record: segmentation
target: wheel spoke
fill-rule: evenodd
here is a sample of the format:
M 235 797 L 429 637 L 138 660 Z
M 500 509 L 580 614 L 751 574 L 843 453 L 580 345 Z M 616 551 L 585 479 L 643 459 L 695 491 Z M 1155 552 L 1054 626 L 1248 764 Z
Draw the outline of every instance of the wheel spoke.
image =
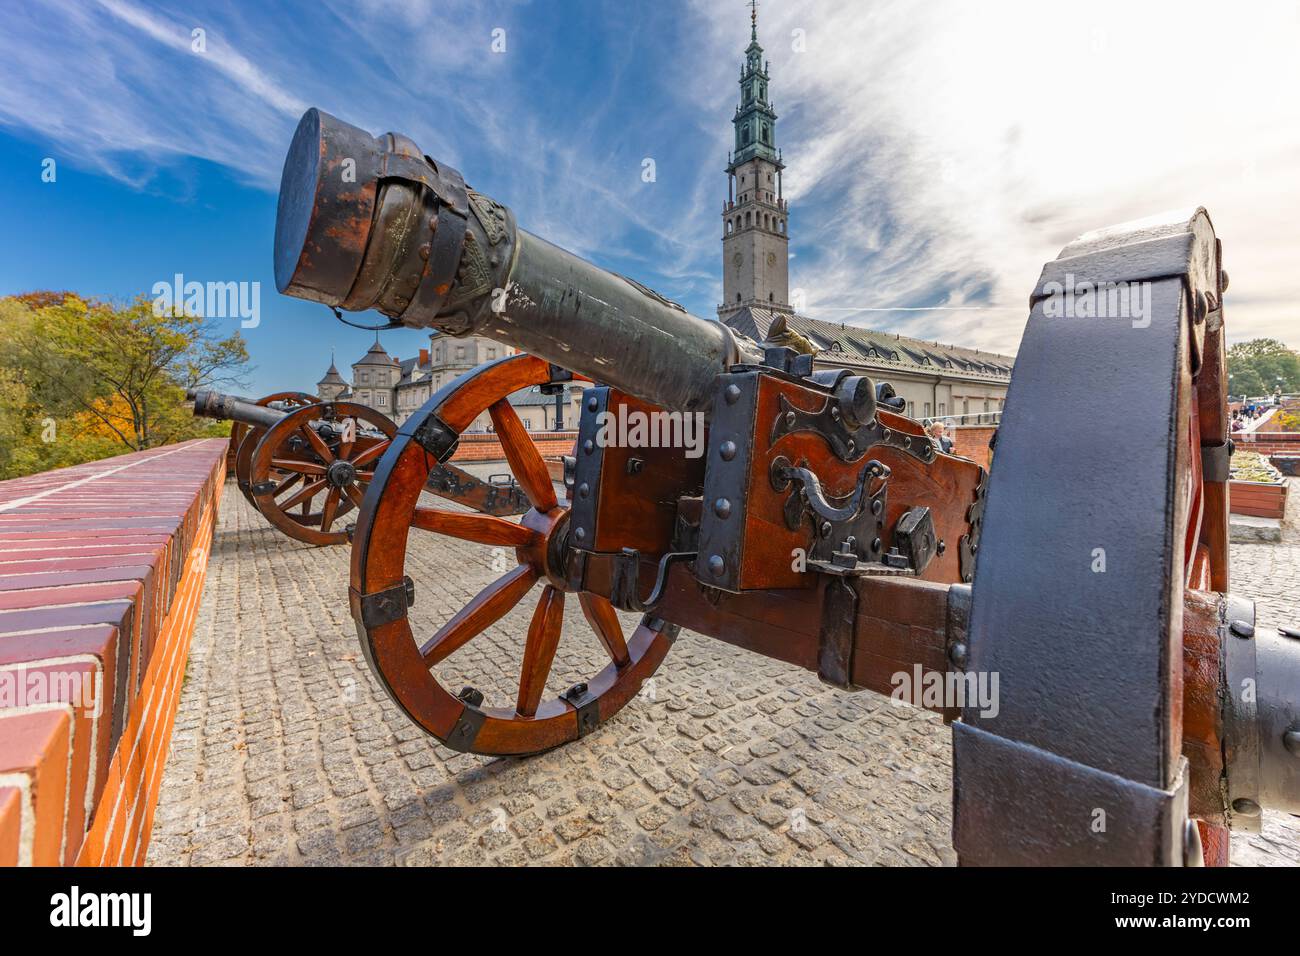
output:
M 320 531 L 324 532 L 328 532 L 333 521 L 337 513 L 337 509 L 340 501 L 341 494 L 339 488 L 331 488 L 327 494 L 324 504 Z
M 336 458 L 324 441 L 309 424 L 304 424 L 299 427 L 299 432 L 306 437 L 310 445 L 317 455 L 321 457 L 325 465 L 332 463 Z
M 321 475 L 325 474 L 325 467 L 316 463 L 289 459 L 274 458 L 271 463 L 271 467 L 286 472 L 296 472 L 302 474 Z
M 289 499 L 282 503 L 277 502 L 277 506 L 282 510 L 287 512 L 299 504 L 306 504 L 327 485 L 323 479 L 310 482 Z
M 539 537 L 538 533 L 522 525 L 497 517 L 484 514 L 451 512 L 428 508 L 416 507 L 412 522 L 413 527 L 483 544 L 513 547 L 525 547 L 536 543 Z
M 589 592 L 580 592 L 579 599 L 584 615 L 617 668 L 625 667 L 631 659 L 623 636 L 620 622 L 612 605 L 607 599 Z
M 495 429 L 500 438 L 503 450 L 516 480 L 523 489 L 532 505 L 540 512 L 546 513 L 557 506 L 557 500 L 550 476 L 544 461 L 513 408 L 506 399 L 502 399 L 490 406 L 489 413 Z
M 391 444 L 391 439 L 386 439 L 360 452 L 351 462 L 354 468 L 359 468 L 381 457 Z
M 275 487 L 271 493 L 271 497 L 274 499 L 298 482 L 304 478 L 303 473 L 295 472 L 285 476 Z
M 352 436 L 340 440 L 337 453 L 337 457 L 342 460 L 348 460 L 352 452 L 356 440 L 358 424 L 355 419 L 351 419 L 352 425 L 349 429 L 345 423 L 344 436 Z
M 360 509 L 364 497 L 361 489 L 357 488 L 357 482 L 347 484 L 343 489 L 348 498 Z
M 528 630 L 522 664 L 519 690 L 516 711 L 519 716 L 532 718 L 536 713 L 555 655 L 563 623 L 564 593 L 549 585 L 543 591 L 536 608 Z
M 529 565 L 521 565 L 482 590 L 475 598 L 448 621 L 420 650 L 426 666 L 432 666 L 440 662 L 475 636 L 498 620 L 519 602 L 538 578 L 538 572 Z

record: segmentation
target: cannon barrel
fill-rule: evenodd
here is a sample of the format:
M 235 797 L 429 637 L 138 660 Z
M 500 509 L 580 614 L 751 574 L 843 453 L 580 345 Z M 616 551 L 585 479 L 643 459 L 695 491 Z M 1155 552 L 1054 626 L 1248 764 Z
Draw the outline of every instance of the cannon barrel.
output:
M 410 328 L 434 328 L 453 336 L 482 335 L 531 353 L 557 365 L 675 411 L 709 411 L 714 376 L 739 362 L 756 362 L 762 355 L 751 340 L 736 337 L 723 323 L 703 320 L 634 281 L 605 270 L 518 228 L 510 208 L 465 186 L 457 170 L 428 158 L 412 140 L 395 132 L 378 137 L 313 108 L 302 117 L 287 154 L 280 187 L 274 252 L 276 281 L 279 291 L 348 311 L 374 309 Z
M 231 420 L 251 426 L 269 429 L 278 423 L 285 417 L 286 413 L 271 407 L 261 406 L 239 396 L 225 394 L 210 390 L 200 390 L 193 391 L 192 398 L 195 415 L 219 420 Z
M 193 387 L 186 390 L 186 401 L 193 403 L 200 393 L 207 392 L 215 392 L 210 388 L 201 388 Z M 229 397 L 245 403 L 256 404 L 256 400 L 248 397 L 231 393 L 227 393 Z

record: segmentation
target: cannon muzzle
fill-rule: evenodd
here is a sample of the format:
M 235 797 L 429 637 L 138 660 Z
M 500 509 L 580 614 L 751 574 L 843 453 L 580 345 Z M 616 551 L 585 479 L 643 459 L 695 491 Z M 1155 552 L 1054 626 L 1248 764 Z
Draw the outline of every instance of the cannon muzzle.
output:
M 405 135 L 390 133 L 378 137 L 313 108 L 302 117 L 285 159 L 279 198 L 273 259 L 278 290 L 347 311 L 374 309 L 410 328 L 433 328 L 455 336 L 482 334 L 672 410 L 708 412 L 714 377 L 737 362 L 757 362 L 762 356 L 751 341 L 736 338 L 724 324 L 700 319 L 634 281 L 605 270 L 518 228 L 510 208 L 467 187 L 458 171 L 428 157 Z
M 268 428 L 272 427 L 284 418 L 287 413 L 272 407 L 260 406 L 242 397 L 202 389 L 193 391 L 194 415 L 220 420 L 231 420 L 255 427 Z

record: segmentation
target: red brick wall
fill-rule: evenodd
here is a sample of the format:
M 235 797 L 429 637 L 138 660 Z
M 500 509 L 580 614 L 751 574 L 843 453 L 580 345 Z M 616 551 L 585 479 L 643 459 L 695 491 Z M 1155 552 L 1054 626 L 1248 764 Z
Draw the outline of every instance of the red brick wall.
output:
M 451 460 L 455 463 L 501 460 L 505 458 L 499 439 L 495 433 L 470 433 L 461 435 L 459 444 Z M 549 458 L 572 454 L 577 435 L 576 431 L 552 432 L 531 432 L 530 436 L 543 456 Z
M 974 460 L 986 469 L 990 468 L 991 456 L 989 441 L 996 430 L 995 426 L 957 426 L 950 431 L 954 441 L 953 453 Z
M 1300 455 L 1300 432 L 1268 432 L 1242 433 L 1233 433 L 1232 438 L 1238 450 L 1254 452 L 1266 455 L 1277 454 Z
M 189 442 L 0 483 L 0 865 L 138 864 L 143 861 L 209 548 L 225 467 L 226 439 Z

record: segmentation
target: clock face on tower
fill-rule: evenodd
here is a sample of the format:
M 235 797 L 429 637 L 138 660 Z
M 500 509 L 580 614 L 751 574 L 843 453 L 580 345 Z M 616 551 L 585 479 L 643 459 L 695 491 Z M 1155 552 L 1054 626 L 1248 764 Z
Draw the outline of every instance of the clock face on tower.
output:
M 743 254 L 739 251 L 734 254 L 733 259 L 733 263 L 736 267 L 740 267 L 743 263 Z
M 768 267 L 774 266 L 776 259 L 775 253 L 771 252 L 767 254 L 766 260 Z

